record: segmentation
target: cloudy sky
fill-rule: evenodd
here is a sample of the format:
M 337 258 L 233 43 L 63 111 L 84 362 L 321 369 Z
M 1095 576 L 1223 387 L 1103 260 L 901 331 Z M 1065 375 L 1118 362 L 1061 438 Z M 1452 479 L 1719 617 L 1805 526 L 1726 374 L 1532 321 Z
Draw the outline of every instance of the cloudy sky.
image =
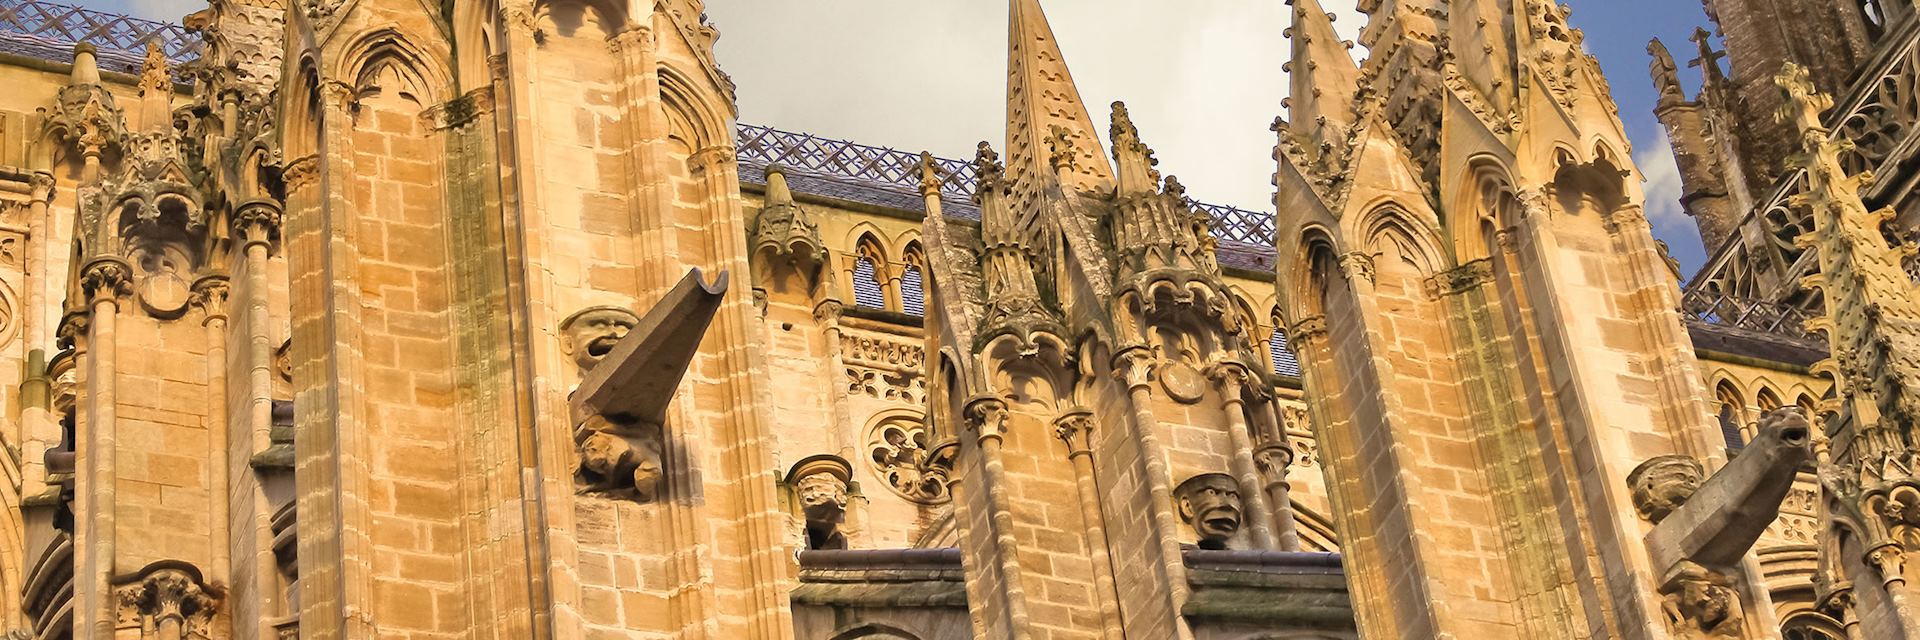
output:
M 723 32 L 718 46 L 721 63 L 740 85 L 739 100 L 742 121 L 865 143 L 965 158 L 978 140 L 1003 140 L 1006 0 L 707 0 L 708 12 Z M 1089 109 L 1104 131 L 1108 103 L 1123 99 L 1167 172 L 1178 174 L 1197 199 L 1265 211 L 1271 210 L 1274 138 L 1268 129 L 1288 91 L 1284 72 L 1289 3 L 1284 0 L 1045 0 L 1044 5 Z M 1647 183 L 1649 218 L 1690 274 L 1704 261 L 1695 228 L 1678 206 L 1679 182 L 1663 134 L 1651 111 L 1656 95 L 1647 77 L 1646 40 L 1660 36 L 1684 63 L 1692 46 L 1684 38 L 1707 18 L 1692 0 L 1563 0 L 1573 8 L 1572 25 L 1587 31 L 1587 45 L 1607 72 Z M 205 4 L 196 0 L 79 0 L 84 6 L 171 21 Z M 1328 9 L 1342 15 L 1335 26 L 1352 39 L 1363 21 L 1350 0 L 1322 0 Z

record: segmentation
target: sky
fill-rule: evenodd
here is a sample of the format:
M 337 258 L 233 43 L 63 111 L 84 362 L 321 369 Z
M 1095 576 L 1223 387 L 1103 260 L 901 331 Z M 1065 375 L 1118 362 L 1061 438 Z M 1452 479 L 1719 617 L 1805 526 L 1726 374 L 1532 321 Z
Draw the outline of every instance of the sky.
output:
M 737 81 L 741 121 L 910 151 L 967 159 L 979 139 L 1003 144 L 1007 2 L 997 0 L 707 0 L 707 11 L 722 33 L 716 49 L 721 65 Z M 1104 132 L 1110 102 L 1124 99 L 1146 142 L 1156 150 L 1163 171 L 1179 175 L 1197 200 L 1271 212 L 1274 136 L 1268 129 L 1285 99 L 1289 2 L 1282 0 L 1044 0 L 1043 5 L 1090 113 Z M 1657 95 L 1648 77 L 1647 39 L 1661 37 L 1679 60 L 1690 92 L 1698 89 L 1698 71 L 1683 68 L 1695 46 L 1686 39 L 1695 27 L 1708 24 L 1700 4 L 1692 0 L 1562 0 L 1572 8 L 1571 24 L 1587 33 L 1586 46 L 1606 71 L 1640 170 L 1646 177 L 1647 211 L 1656 236 L 1667 241 L 1689 275 L 1705 261 L 1696 228 L 1679 206 L 1680 181 L 1661 127 L 1651 112 Z M 205 5 L 202 0 L 77 0 L 83 6 L 170 22 Z M 1354 39 L 1365 17 L 1353 11 L 1353 0 L 1322 0 L 1343 36 Z

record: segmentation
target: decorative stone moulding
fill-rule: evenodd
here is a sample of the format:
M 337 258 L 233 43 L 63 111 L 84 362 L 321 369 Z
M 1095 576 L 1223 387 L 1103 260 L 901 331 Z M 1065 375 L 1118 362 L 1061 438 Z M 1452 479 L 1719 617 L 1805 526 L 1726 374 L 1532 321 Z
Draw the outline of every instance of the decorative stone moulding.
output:
M 923 504 L 945 503 L 948 499 L 945 474 L 928 473 L 931 447 L 923 416 L 916 413 L 902 411 L 883 415 L 869 430 L 867 447 L 874 474 L 896 494 L 910 501 Z

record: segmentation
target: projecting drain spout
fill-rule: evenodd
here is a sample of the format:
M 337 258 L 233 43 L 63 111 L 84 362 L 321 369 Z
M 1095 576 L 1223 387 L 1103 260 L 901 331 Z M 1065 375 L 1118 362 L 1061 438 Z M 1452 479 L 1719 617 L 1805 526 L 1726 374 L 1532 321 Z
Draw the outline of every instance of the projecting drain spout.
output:
M 1757 436 L 1728 464 L 1703 482 L 1700 464 L 1688 456 L 1662 456 L 1644 462 L 1629 475 L 1635 506 L 1654 526 L 1645 539 L 1654 570 L 1660 576 L 1669 621 L 1683 637 L 1731 637 L 1740 627 L 1740 599 L 1732 587 L 1741 560 L 1777 516 L 1781 505 L 1810 454 L 1811 425 L 1795 406 L 1771 411 L 1761 419 Z

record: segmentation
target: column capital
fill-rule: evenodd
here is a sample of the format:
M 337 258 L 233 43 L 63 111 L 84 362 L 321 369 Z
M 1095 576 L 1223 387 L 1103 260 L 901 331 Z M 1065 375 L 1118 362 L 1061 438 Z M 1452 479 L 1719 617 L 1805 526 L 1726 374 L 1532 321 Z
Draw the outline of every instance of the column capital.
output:
M 282 178 L 288 194 L 298 192 L 317 182 L 319 161 L 317 155 L 310 154 L 287 162 L 282 168 Z
M 1357 283 L 1363 281 L 1371 286 L 1375 281 L 1375 263 L 1373 255 L 1358 251 L 1343 253 L 1338 258 L 1339 267 L 1344 275 L 1351 281 Z
M 1135 346 L 1124 349 L 1113 357 L 1112 366 L 1114 375 L 1127 385 L 1129 390 L 1149 386 L 1151 381 L 1151 372 L 1157 359 L 1146 346 Z
M 964 411 L 967 427 L 983 443 L 989 439 L 1004 440 L 1006 425 L 1009 414 L 1007 404 L 996 396 L 981 396 L 968 401 Z
M 210 323 L 216 320 L 224 321 L 227 317 L 228 302 L 230 297 L 230 281 L 226 275 L 209 275 L 201 278 L 194 283 L 188 302 L 190 306 L 201 309 L 205 316 L 205 321 Z
M 270 256 L 279 240 L 284 211 L 279 203 L 268 199 L 255 199 L 240 204 L 233 215 L 232 224 L 234 234 L 243 241 L 243 246 L 248 247 L 257 244 L 265 245 Z M 293 189 L 289 178 L 289 192 Z M 294 166 L 290 165 L 289 171 L 288 177 Z
M 81 273 L 82 289 L 91 304 L 106 301 L 112 301 L 123 295 L 132 294 L 131 267 L 119 258 L 99 258 L 88 264 Z
M 1094 417 L 1090 410 L 1082 408 L 1070 409 L 1053 421 L 1055 435 L 1066 444 L 1070 458 L 1078 456 L 1091 454 L 1091 439 L 1094 426 Z
M 29 176 L 30 199 L 36 201 L 51 201 L 53 192 L 56 182 L 54 177 L 50 172 L 37 171 Z

